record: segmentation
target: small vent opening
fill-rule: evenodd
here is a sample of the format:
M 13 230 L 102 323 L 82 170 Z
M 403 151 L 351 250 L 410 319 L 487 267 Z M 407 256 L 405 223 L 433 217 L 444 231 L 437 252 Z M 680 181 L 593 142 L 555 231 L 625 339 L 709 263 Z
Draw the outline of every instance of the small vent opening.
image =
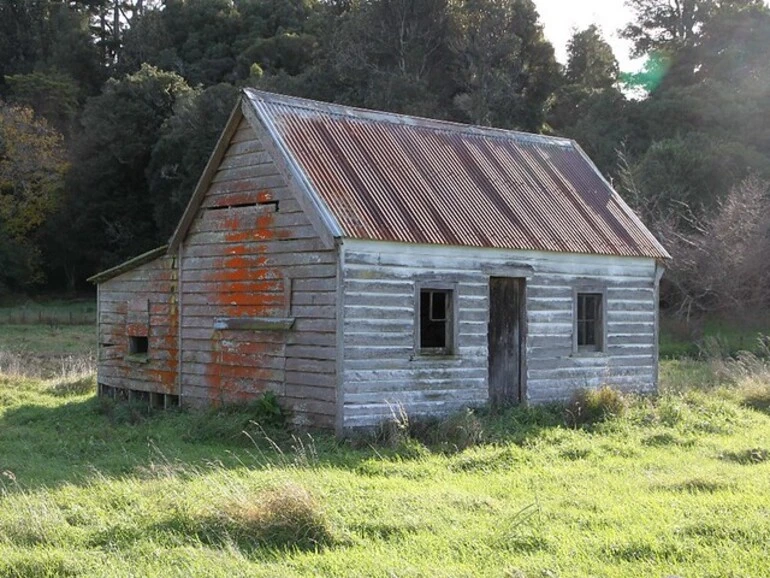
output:
M 140 355 L 144 354 L 145 356 L 148 352 L 148 348 L 149 344 L 147 336 L 129 336 L 129 354 L 133 355 L 135 354 Z
M 252 207 L 258 206 L 259 203 L 253 202 L 249 202 L 247 203 L 239 203 L 220 205 L 208 207 L 207 206 L 206 211 L 219 211 L 233 209 L 241 208 Z
M 279 201 L 277 200 L 266 200 L 262 201 L 257 202 L 260 206 L 271 207 L 272 207 L 273 212 L 279 212 Z

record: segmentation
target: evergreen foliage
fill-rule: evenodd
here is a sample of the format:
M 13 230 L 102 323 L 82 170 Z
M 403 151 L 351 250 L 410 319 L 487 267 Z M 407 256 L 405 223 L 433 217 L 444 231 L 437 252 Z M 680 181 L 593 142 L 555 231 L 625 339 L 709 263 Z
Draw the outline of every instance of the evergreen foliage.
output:
M 59 143 L 70 166 L 59 202 L 43 212 L 43 220 L 35 224 L 35 267 L 19 265 L 21 237 L 6 223 L 0 233 L 5 284 L 9 287 L 70 288 L 83 287 L 86 276 L 167 240 L 188 199 L 240 88 L 246 86 L 371 108 L 565 136 L 576 139 L 653 230 L 662 232 L 675 220 L 681 234 L 693 233 L 693 219 L 703 222 L 746 177 L 770 180 L 770 10 L 761 0 L 629 0 L 635 18 L 622 31 L 648 63 L 642 73 L 624 73 L 597 25 L 576 31 L 568 45 L 568 61 L 561 67 L 545 37 L 534 0 L 101 0 L 0 0 L 0 99 L 20 110 L 32 109 L 30 129 L 42 120 L 65 139 Z M 51 179 L 60 179 L 63 163 L 54 163 Z

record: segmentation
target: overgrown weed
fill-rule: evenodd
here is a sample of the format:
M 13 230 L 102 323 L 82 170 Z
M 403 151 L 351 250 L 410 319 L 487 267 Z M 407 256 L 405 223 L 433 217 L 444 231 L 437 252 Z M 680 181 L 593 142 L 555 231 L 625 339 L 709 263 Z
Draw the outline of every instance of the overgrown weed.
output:
M 590 426 L 614 418 L 619 418 L 626 414 L 629 404 L 629 398 L 620 391 L 606 385 L 596 389 L 580 389 L 574 393 L 564 410 L 565 423 L 570 427 Z
M 242 547 L 264 547 L 282 549 L 313 550 L 334 544 L 334 539 L 330 525 L 319 503 L 307 489 L 294 482 L 285 482 L 279 486 L 268 488 L 253 496 L 241 496 L 218 506 L 217 512 L 201 520 L 200 535 L 206 542 L 221 543 L 223 536 L 227 536 Z

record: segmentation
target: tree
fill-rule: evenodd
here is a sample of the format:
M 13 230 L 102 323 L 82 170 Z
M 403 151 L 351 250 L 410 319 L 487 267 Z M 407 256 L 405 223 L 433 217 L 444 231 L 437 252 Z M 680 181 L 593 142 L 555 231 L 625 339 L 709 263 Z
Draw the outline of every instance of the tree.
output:
M 150 162 L 147 168 L 147 178 L 155 223 L 161 238 L 169 237 L 175 228 L 238 97 L 238 92 L 232 85 L 220 84 L 204 90 L 191 91 L 179 97 L 174 105 L 174 113 L 166 120 L 161 128 L 159 137 L 153 146 Z
M 559 81 L 558 68 L 552 46 L 545 39 L 534 3 L 530 0 L 458 0 L 454 5 L 457 33 L 453 43 L 458 58 L 459 90 L 455 97 L 455 104 L 472 123 L 534 131 L 540 131 L 543 127 L 549 99 Z
M 88 12 L 82 2 L 56 2 L 52 0 L 0 0 L 0 78 L 6 75 L 48 72 L 67 75 L 75 80 L 84 95 L 93 94 L 105 79 L 97 47 L 93 44 L 88 27 Z
M 446 117 L 448 113 L 448 97 L 441 88 L 452 76 L 446 72 L 452 69 L 452 57 L 449 47 L 449 17 L 447 0 L 366 0 L 356 4 L 338 20 L 332 69 L 343 91 L 337 101 L 390 111 L 440 117 Z
M 69 225 L 65 241 L 72 256 L 67 263 L 69 278 L 75 269 L 85 275 L 152 248 L 165 240 L 160 237 L 153 215 L 153 205 L 145 175 L 151 159 L 151 150 L 160 137 L 163 124 L 173 113 L 176 102 L 190 92 L 188 85 L 176 74 L 162 71 L 145 64 L 138 72 L 118 80 L 108 80 L 102 94 L 89 100 L 82 114 L 82 132 L 77 141 L 69 185 L 65 222 Z
M 35 72 L 28 74 L 7 75 L 5 79 L 9 87 L 8 101 L 13 104 L 31 107 L 37 115 L 42 116 L 64 135 L 69 135 L 74 128 L 73 124 L 79 107 L 79 87 L 73 78 L 69 75 L 56 72 L 45 73 Z
M 568 60 L 563 83 L 554 93 L 552 106 L 548 116 L 549 126 L 560 134 L 577 140 L 604 174 L 612 178 L 617 169 L 617 151 L 627 145 L 632 129 L 629 125 L 630 105 L 625 96 L 616 87 L 619 75 L 619 67 L 611 47 L 602 37 L 597 26 L 592 25 L 584 30 L 575 32 L 568 43 Z
M 565 75 L 566 80 L 571 84 L 581 85 L 587 88 L 599 89 L 612 87 L 617 81 L 619 74 L 619 66 L 611 47 L 603 38 L 597 26 L 593 24 L 584 30 L 575 32 L 567 44 L 568 60 Z
M 635 21 L 627 25 L 620 34 L 634 42 L 634 55 L 639 56 L 655 51 L 672 54 L 698 43 L 704 25 L 724 17 L 729 12 L 741 10 L 745 8 L 761 6 L 763 0 L 626 0 L 626 5 L 631 8 L 635 16 Z
M 0 285 L 17 289 L 39 283 L 44 279 L 38 233 L 41 227 L 55 210 L 59 208 L 62 198 L 64 179 L 67 169 L 61 136 L 42 119 L 35 117 L 31 109 L 8 105 L 0 101 L 0 262 L 6 266 L 0 269 Z
M 710 213 L 702 218 L 690 218 L 686 229 L 669 219 L 659 224 L 659 235 L 672 254 L 673 260 L 667 274 L 667 300 L 678 307 L 679 311 L 689 314 L 710 311 L 728 311 L 732 312 L 751 311 L 770 306 L 770 269 L 767 265 L 767 256 L 770 251 L 770 188 L 767 182 L 751 177 L 735 185 Z

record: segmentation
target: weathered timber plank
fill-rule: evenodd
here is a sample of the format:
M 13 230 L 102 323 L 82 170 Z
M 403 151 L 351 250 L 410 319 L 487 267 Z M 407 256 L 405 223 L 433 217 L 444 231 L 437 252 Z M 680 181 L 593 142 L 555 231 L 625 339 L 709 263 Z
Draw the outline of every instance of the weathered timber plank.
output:
M 382 395 L 393 392 L 412 391 L 441 391 L 449 389 L 462 390 L 482 390 L 487 394 L 487 376 L 485 372 L 479 372 L 478 377 L 468 377 L 448 379 L 422 379 L 418 382 L 409 384 L 413 389 L 406 389 L 402 380 L 382 380 L 375 382 L 356 382 L 346 385 L 345 393 L 378 393 Z
M 212 270 L 182 271 L 182 278 L 186 292 L 188 289 L 188 283 L 209 282 L 221 282 L 242 283 L 269 280 L 278 280 L 283 279 L 283 275 L 278 271 L 271 268 L 266 268 L 244 269 L 239 270 L 237 277 L 234 280 L 232 273 L 225 268 L 221 268 L 217 270 Z
M 336 389 L 336 374 L 310 373 L 299 371 L 285 370 L 285 379 L 287 384 L 290 383 L 297 385 L 306 385 L 316 387 L 320 387 Z
M 366 404 L 389 403 L 407 403 L 407 411 L 412 408 L 414 403 L 428 403 L 445 402 L 465 404 L 470 404 L 476 402 L 482 403 L 486 401 L 487 391 L 476 383 L 472 384 L 468 383 L 466 387 L 461 386 L 441 390 L 422 389 L 410 391 L 370 392 L 355 393 L 346 391 L 345 402 L 347 407 Z
M 414 286 L 407 287 L 405 291 L 397 293 L 393 292 L 389 293 L 382 293 L 378 291 L 379 287 L 373 286 L 371 292 L 357 293 L 348 291 L 345 295 L 345 305 L 346 309 L 356 307 L 365 307 L 380 306 L 390 308 L 398 308 L 403 309 L 408 308 L 413 311 L 415 299 L 415 293 Z
M 334 264 L 334 255 L 328 252 L 285 252 L 269 253 L 265 252 L 248 255 L 237 254 L 233 255 L 205 257 L 192 257 L 185 259 L 183 276 L 188 271 L 220 269 L 224 266 L 231 268 L 247 268 L 278 267 L 304 265 Z
M 288 344 L 286 347 L 286 358 L 300 358 L 318 360 L 336 360 L 336 347 L 313 346 L 305 345 Z
M 285 186 L 285 182 L 282 176 L 279 175 L 273 164 L 268 164 L 252 167 L 248 167 L 237 169 L 227 169 L 217 172 L 211 182 L 217 184 L 234 181 L 241 182 L 246 179 L 259 179 L 259 189 L 267 189 Z
M 240 168 L 248 166 L 269 165 L 273 164 L 268 154 L 263 151 L 255 151 L 236 153 L 231 147 L 225 155 L 217 168 L 221 171 L 227 169 Z M 274 169 L 273 174 L 277 174 L 277 169 Z
M 414 354 L 414 345 L 411 343 L 405 346 L 399 347 L 388 345 L 352 346 L 345 345 L 345 359 L 350 361 L 359 360 L 371 360 L 375 357 L 379 359 L 404 360 L 408 360 L 410 356 Z M 378 362 L 372 362 L 373 367 L 378 367 Z
M 253 153 L 257 153 L 264 150 L 260 142 L 253 138 L 236 142 L 232 141 L 225 154 L 224 158 L 231 156 Z
M 267 318 L 271 317 L 282 318 L 284 300 L 282 295 L 272 294 L 263 294 L 264 299 L 258 305 L 232 304 L 223 303 L 207 305 L 185 305 L 185 318 L 190 317 L 211 317 L 210 324 L 214 324 L 215 329 L 228 329 L 228 327 L 215 325 L 214 318 Z M 282 330 L 283 326 L 275 329 Z M 249 329 L 249 327 L 242 327 L 242 329 Z
M 238 143 L 248 141 L 254 141 L 258 142 L 255 134 L 253 130 L 250 126 L 247 121 L 243 120 L 239 125 L 230 140 L 230 143 Z
M 252 292 L 244 291 L 221 293 L 212 292 L 198 293 L 185 293 L 182 297 L 182 302 L 185 307 L 189 305 L 196 305 L 200 306 L 209 304 L 212 300 L 212 296 L 216 294 L 216 299 L 230 303 L 241 305 L 255 305 L 264 304 L 263 296 L 267 294 L 278 295 L 283 299 L 283 290 L 277 291 Z
M 335 362 L 331 360 L 305 359 L 301 358 L 287 358 L 285 367 L 287 371 L 303 372 L 308 373 L 316 373 L 335 374 Z
M 336 320 L 336 308 L 333 306 L 321 306 L 313 305 L 309 306 L 297 305 L 292 307 L 292 316 L 298 319 L 302 318 L 307 319 L 323 319 Z
M 186 377 L 196 375 L 216 378 L 210 383 L 214 383 L 217 379 L 225 377 L 241 378 L 245 380 L 252 380 L 257 381 L 262 380 L 282 382 L 284 378 L 283 369 L 257 366 L 228 365 L 221 363 L 184 363 L 183 375 Z
M 394 347 L 405 349 L 410 349 L 409 354 L 414 353 L 415 340 L 414 335 L 414 331 L 408 331 L 380 332 L 363 332 L 345 331 L 343 337 L 346 353 L 358 347 L 368 348 L 372 346 L 376 346 L 380 348 Z
M 355 266 L 374 266 L 384 268 L 402 268 L 448 270 L 454 268 L 465 270 L 480 270 L 480 263 L 484 263 L 485 271 L 521 270 L 543 275 L 550 273 L 563 275 L 593 277 L 610 277 L 617 278 L 625 276 L 648 277 L 652 275 L 652 269 L 648 261 L 641 260 L 634 262 L 626 260 L 620 265 L 611 258 L 595 260 L 591 262 L 572 259 L 571 256 L 555 256 L 550 260 L 522 257 L 510 257 L 494 256 L 492 252 L 481 249 L 473 253 L 467 254 L 457 251 L 450 257 L 446 255 L 430 254 L 422 248 L 413 245 L 400 252 L 377 251 L 368 252 L 346 249 L 345 261 Z
M 191 234 L 185 241 L 186 246 L 191 246 L 224 243 L 244 244 L 249 242 L 258 243 L 262 241 L 271 241 L 275 240 L 275 230 L 281 230 L 280 240 L 284 241 L 300 239 L 318 238 L 315 232 L 311 225 L 299 225 L 292 228 L 251 230 L 237 233 L 230 231 L 217 231 Z
M 291 301 L 292 305 L 334 305 L 336 301 L 336 293 L 331 291 L 323 292 L 318 291 L 308 292 L 295 290 L 292 293 Z
M 287 382 L 284 391 L 284 395 L 289 398 L 313 400 L 331 402 L 336 402 L 336 389 L 328 387 L 316 387 L 304 384 L 296 384 Z
M 252 243 L 221 243 L 189 246 L 185 248 L 185 256 L 190 258 L 203 257 L 226 257 L 235 255 L 244 256 L 283 253 L 318 252 L 324 251 L 318 239 L 309 238 L 307 239 L 296 239 L 258 242 Z
M 403 363 L 397 364 L 388 364 L 388 360 L 384 360 L 375 367 L 370 364 L 353 361 L 345 362 L 344 383 L 367 382 L 377 382 L 381 380 L 400 380 L 405 383 L 419 383 L 420 376 L 430 374 L 431 378 L 438 379 L 460 379 L 469 374 L 479 376 L 486 376 L 487 368 L 486 359 L 467 359 L 458 361 L 458 365 L 452 367 L 436 368 L 432 371 L 423 373 L 416 372 L 412 369 L 403 367 Z
M 333 417 L 335 414 L 336 404 L 333 402 L 314 400 L 301 399 L 285 396 L 283 401 L 295 415 L 291 418 L 296 423 L 303 425 L 311 425 L 317 420 L 317 416 L 322 415 Z
M 184 287 L 183 304 L 192 304 L 201 298 L 201 294 L 210 302 L 214 295 L 221 295 L 223 299 L 228 299 L 227 294 L 233 293 L 245 295 L 250 294 L 279 293 L 283 294 L 284 288 L 284 280 L 273 275 L 273 279 L 251 280 L 241 282 L 221 281 L 201 281 L 189 282 L 185 278 Z
M 256 355 L 250 354 L 229 353 L 225 355 L 209 351 L 194 351 L 186 350 L 181 357 L 185 363 L 185 372 L 193 374 L 201 374 L 194 368 L 213 366 L 206 375 L 210 375 L 221 372 L 223 375 L 227 375 L 225 367 L 250 368 L 277 370 L 282 370 L 284 366 L 283 356 L 263 354 Z M 187 363 L 192 364 L 193 369 L 187 369 Z M 239 377 L 249 377 L 240 374 Z M 255 375 L 255 379 L 259 377 Z
M 295 322 L 294 329 L 297 332 L 309 331 L 316 332 L 325 332 L 334 333 L 336 330 L 336 320 L 331 318 L 327 319 L 305 318 L 297 318 Z

